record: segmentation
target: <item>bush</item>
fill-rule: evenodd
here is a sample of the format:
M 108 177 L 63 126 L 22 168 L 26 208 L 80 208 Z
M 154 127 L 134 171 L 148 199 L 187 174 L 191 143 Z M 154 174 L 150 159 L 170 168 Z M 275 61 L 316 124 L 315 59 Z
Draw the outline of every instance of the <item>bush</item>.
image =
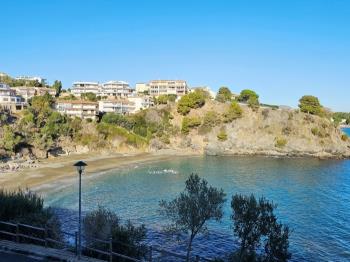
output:
M 318 98 L 314 96 L 308 95 L 307 96 L 303 96 L 299 101 L 299 107 L 301 111 L 302 112 L 314 115 L 322 115 L 323 111 L 322 109 L 323 109 L 322 105 L 320 103 Z
M 284 128 L 283 126 L 282 133 L 287 136 L 291 134 L 292 130 L 292 128 L 288 126 L 285 126 Z
M 217 135 L 218 140 L 221 141 L 226 141 L 227 139 L 227 134 L 225 129 L 223 128 L 222 127 Z
M 229 123 L 238 118 L 242 117 L 243 111 L 239 104 L 237 102 L 233 101 L 230 106 L 228 110 L 227 111 L 223 113 L 223 122 L 228 123 Z
M 229 88 L 227 87 L 220 87 L 217 94 L 215 99 L 218 101 L 223 103 L 227 101 L 231 101 L 232 99 L 232 94 Z
M 249 102 L 247 101 L 251 98 L 255 98 L 258 99 L 259 97 L 259 96 L 255 91 L 247 89 L 243 90 L 242 90 L 238 98 L 238 101 L 243 102 Z
M 259 109 L 260 105 L 258 98 L 254 96 L 252 96 L 248 99 L 247 103 L 248 101 L 248 105 L 251 109 L 252 108 L 253 111 L 257 111 Z
M 163 95 L 157 96 L 159 97 L 155 100 L 156 104 L 166 104 L 169 102 L 167 101 L 174 102 L 175 102 L 177 96 L 174 94 L 169 94 L 167 95 Z
M 205 103 L 206 95 L 205 91 L 197 89 L 193 92 L 182 96 L 178 103 L 177 108 L 178 113 L 185 115 L 189 113 L 191 109 L 194 109 L 202 107 Z
M 282 148 L 286 146 L 287 142 L 288 141 L 284 138 L 276 138 L 275 141 L 275 147 Z
M 81 98 L 84 100 L 90 101 L 92 102 L 96 102 L 98 100 L 96 94 L 95 94 L 91 92 L 89 92 L 81 94 Z
M 348 136 L 346 134 L 342 134 L 341 136 L 341 140 L 345 142 L 348 141 Z
M 182 125 L 181 132 L 184 134 L 188 134 L 191 128 L 198 127 L 201 123 L 201 119 L 198 117 L 184 117 L 182 121 Z
M 83 227 L 85 235 L 89 238 L 94 238 L 108 241 L 112 237 L 112 248 L 113 252 L 139 259 L 144 258 L 147 252 L 147 247 L 142 243 L 146 237 L 146 230 L 144 225 L 137 227 L 133 225 L 130 221 L 127 221 L 125 225 L 121 223 L 117 215 L 113 212 L 100 206 L 98 209 L 87 214 L 83 221 Z M 98 249 L 104 251 L 109 251 L 109 244 L 95 241 L 87 241 L 88 247 Z M 95 257 L 102 258 L 97 253 L 84 251 Z M 123 259 L 114 257 L 113 261 L 124 261 Z

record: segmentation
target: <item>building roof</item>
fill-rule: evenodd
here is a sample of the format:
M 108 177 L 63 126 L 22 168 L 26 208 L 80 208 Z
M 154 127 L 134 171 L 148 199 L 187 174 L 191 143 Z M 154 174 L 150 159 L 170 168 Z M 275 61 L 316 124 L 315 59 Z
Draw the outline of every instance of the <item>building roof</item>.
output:
M 80 84 L 95 85 L 99 85 L 99 82 L 89 82 L 85 81 L 87 82 L 83 81 L 76 81 L 78 82 L 73 82 L 73 85 L 78 84 L 79 85 Z
M 186 83 L 186 81 L 184 80 L 151 80 L 150 83 L 152 82 L 155 83 L 162 83 L 175 82 L 179 82 Z
M 129 83 L 125 81 L 110 80 L 112 81 L 108 81 L 104 83 L 103 84 L 103 85 L 108 84 L 118 84 L 129 85 Z
M 98 105 L 98 104 L 99 103 L 90 101 L 82 100 L 59 100 L 55 103 L 68 104 L 83 104 Z

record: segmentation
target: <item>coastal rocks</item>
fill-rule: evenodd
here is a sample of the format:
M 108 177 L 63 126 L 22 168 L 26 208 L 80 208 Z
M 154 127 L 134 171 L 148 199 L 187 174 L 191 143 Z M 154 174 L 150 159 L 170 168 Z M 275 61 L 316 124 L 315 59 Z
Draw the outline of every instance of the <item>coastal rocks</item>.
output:
M 6 162 L 0 163 L 0 173 L 11 172 L 19 171 L 19 170 L 27 168 L 36 168 L 38 165 L 38 160 L 7 160 Z

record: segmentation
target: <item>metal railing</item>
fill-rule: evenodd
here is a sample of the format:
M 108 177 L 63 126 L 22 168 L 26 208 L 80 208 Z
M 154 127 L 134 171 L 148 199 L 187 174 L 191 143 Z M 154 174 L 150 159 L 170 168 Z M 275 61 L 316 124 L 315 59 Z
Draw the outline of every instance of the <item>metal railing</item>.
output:
M 3 239 L 3 236 L 7 236 L 7 240 L 14 241 L 18 243 L 28 243 L 59 249 L 64 249 L 78 255 L 78 234 L 76 231 L 74 234 L 61 230 L 62 235 L 75 240 L 73 245 L 68 241 L 64 241 L 64 238 L 60 239 L 56 239 L 52 238 L 50 233 L 52 233 L 53 229 L 47 227 L 43 228 L 25 224 L 0 221 L 0 239 Z M 134 258 L 124 254 L 118 253 L 113 250 L 114 245 L 120 245 L 129 248 L 133 248 L 135 247 L 119 241 L 111 239 L 104 240 L 82 235 L 84 241 L 82 245 L 84 255 L 90 256 L 89 251 L 104 257 L 104 260 L 113 261 L 113 258 L 117 257 L 126 261 L 138 262 L 145 261 L 153 262 L 164 261 L 186 261 L 186 256 L 163 249 L 158 246 L 144 246 L 148 249 L 144 259 Z M 211 260 L 203 257 L 195 256 L 194 261 L 198 262 L 201 261 L 211 261 Z M 96 242 L 104 245 L 105 249 L 100 249 L 95 246 Z

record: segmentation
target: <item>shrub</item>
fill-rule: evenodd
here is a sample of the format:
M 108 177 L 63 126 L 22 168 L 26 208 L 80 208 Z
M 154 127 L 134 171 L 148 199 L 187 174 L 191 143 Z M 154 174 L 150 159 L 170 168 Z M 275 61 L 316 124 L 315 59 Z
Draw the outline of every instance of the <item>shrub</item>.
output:
M 182 96 L 178 103 L 177 108 L 178 113 L 185 115 L 189 113 L 191 109 L 194 109 L 202 107 L 205 104 L 206 94 L 203 90 L 196 89 L 194 92 Z
M 345 142 L 348 140 L 348 136 L 346 134 L 342 134 L 341 136 L 341 140 Z
M 321 115 L 323 107 L 322 106 L 320 103 L 318 98 L 314 96 L 306 95 L 308 96 L 303 96 L 299 101 L 299 107 L 301 111 L 302 112 L 314 115 Z
M 288 126 L 285 126 L 284 128 L 283 126 L 282 133 L 287 136 L 291 134 L 292 130 L 292 128 Z
M 257 111 L 259 109 L 260 105 L 258 98 L 259 97 L 252 96 L 248 99 L 247 103 L 248 101 L 248 105 L 251 109 L 252 108 L 253 111 Z
M 287 142 L 288 141 L 284 138 L 276 138 L 275 141 L 275 147 L 282 148 L 286 146 Z
M 198 117 L 184 117 L 182 121 L 182 125 L 181 132 L 184 134 L 188 134 L 191 128 L 198 127 L 201 123 L 201 119 Z
M 223 122 L 228 123 L 229 123 L 238 118 L 242 117 L 243 111 L 239 104 L 237 102 L 233 101 L 230 106 L 228 110 L 227 111 L 223 113 Z
M 175 102 L 177 96 L 174 94 L 169 94 L 167 95 L 163 95 L 157 96 L 159 97 L 155 100 L 156 104 L 166 104 L 169 102 L 167 101 L 174 102 Z
M 238 101 L 243 102 L 248 102 L 249 99 L 253 97 L 254 98 L 258 99 L 259 97 L 259 96 L 255 91 L 247 89 L 243 90 L 242 90 L 238 98 Z
M 223 128 L 222 127 L 217 135 L 218 140 L 221 141 L 226 141 L 227 139 L 227 134 L 225 129 Z
M 138 227 L 134 226 L 129 220 L 123 225 L 117 215 L 113 212 L 100 206 L 98 209 L 87 214 L 83 221 L 83 228 L 86 235 L 91 238 L 95 238 L 108 241 L 112 237 L 112 248 L 113 252 L 139 259 L 144 258 L 147 252 L 147 247 L 142 243 L 146 237 L 146 228 L 142 225 Z M 109 245 L 105 243 L 93 241 L 88 241 L 87 245 L 92 248 L 108 251 L 109 249 Z M 93 252 L 84 251 L 95 257 L 99 257 L 101 256 Z M 120 258 L 119 259 L 112 261 L 125 261 Z
M 232 94 L 229 88 L 227 87 L 220 87 L 217 94 L 215 99 L 218 101 L 223 103 L 227 101 L 231 101 L 232 98 Z

